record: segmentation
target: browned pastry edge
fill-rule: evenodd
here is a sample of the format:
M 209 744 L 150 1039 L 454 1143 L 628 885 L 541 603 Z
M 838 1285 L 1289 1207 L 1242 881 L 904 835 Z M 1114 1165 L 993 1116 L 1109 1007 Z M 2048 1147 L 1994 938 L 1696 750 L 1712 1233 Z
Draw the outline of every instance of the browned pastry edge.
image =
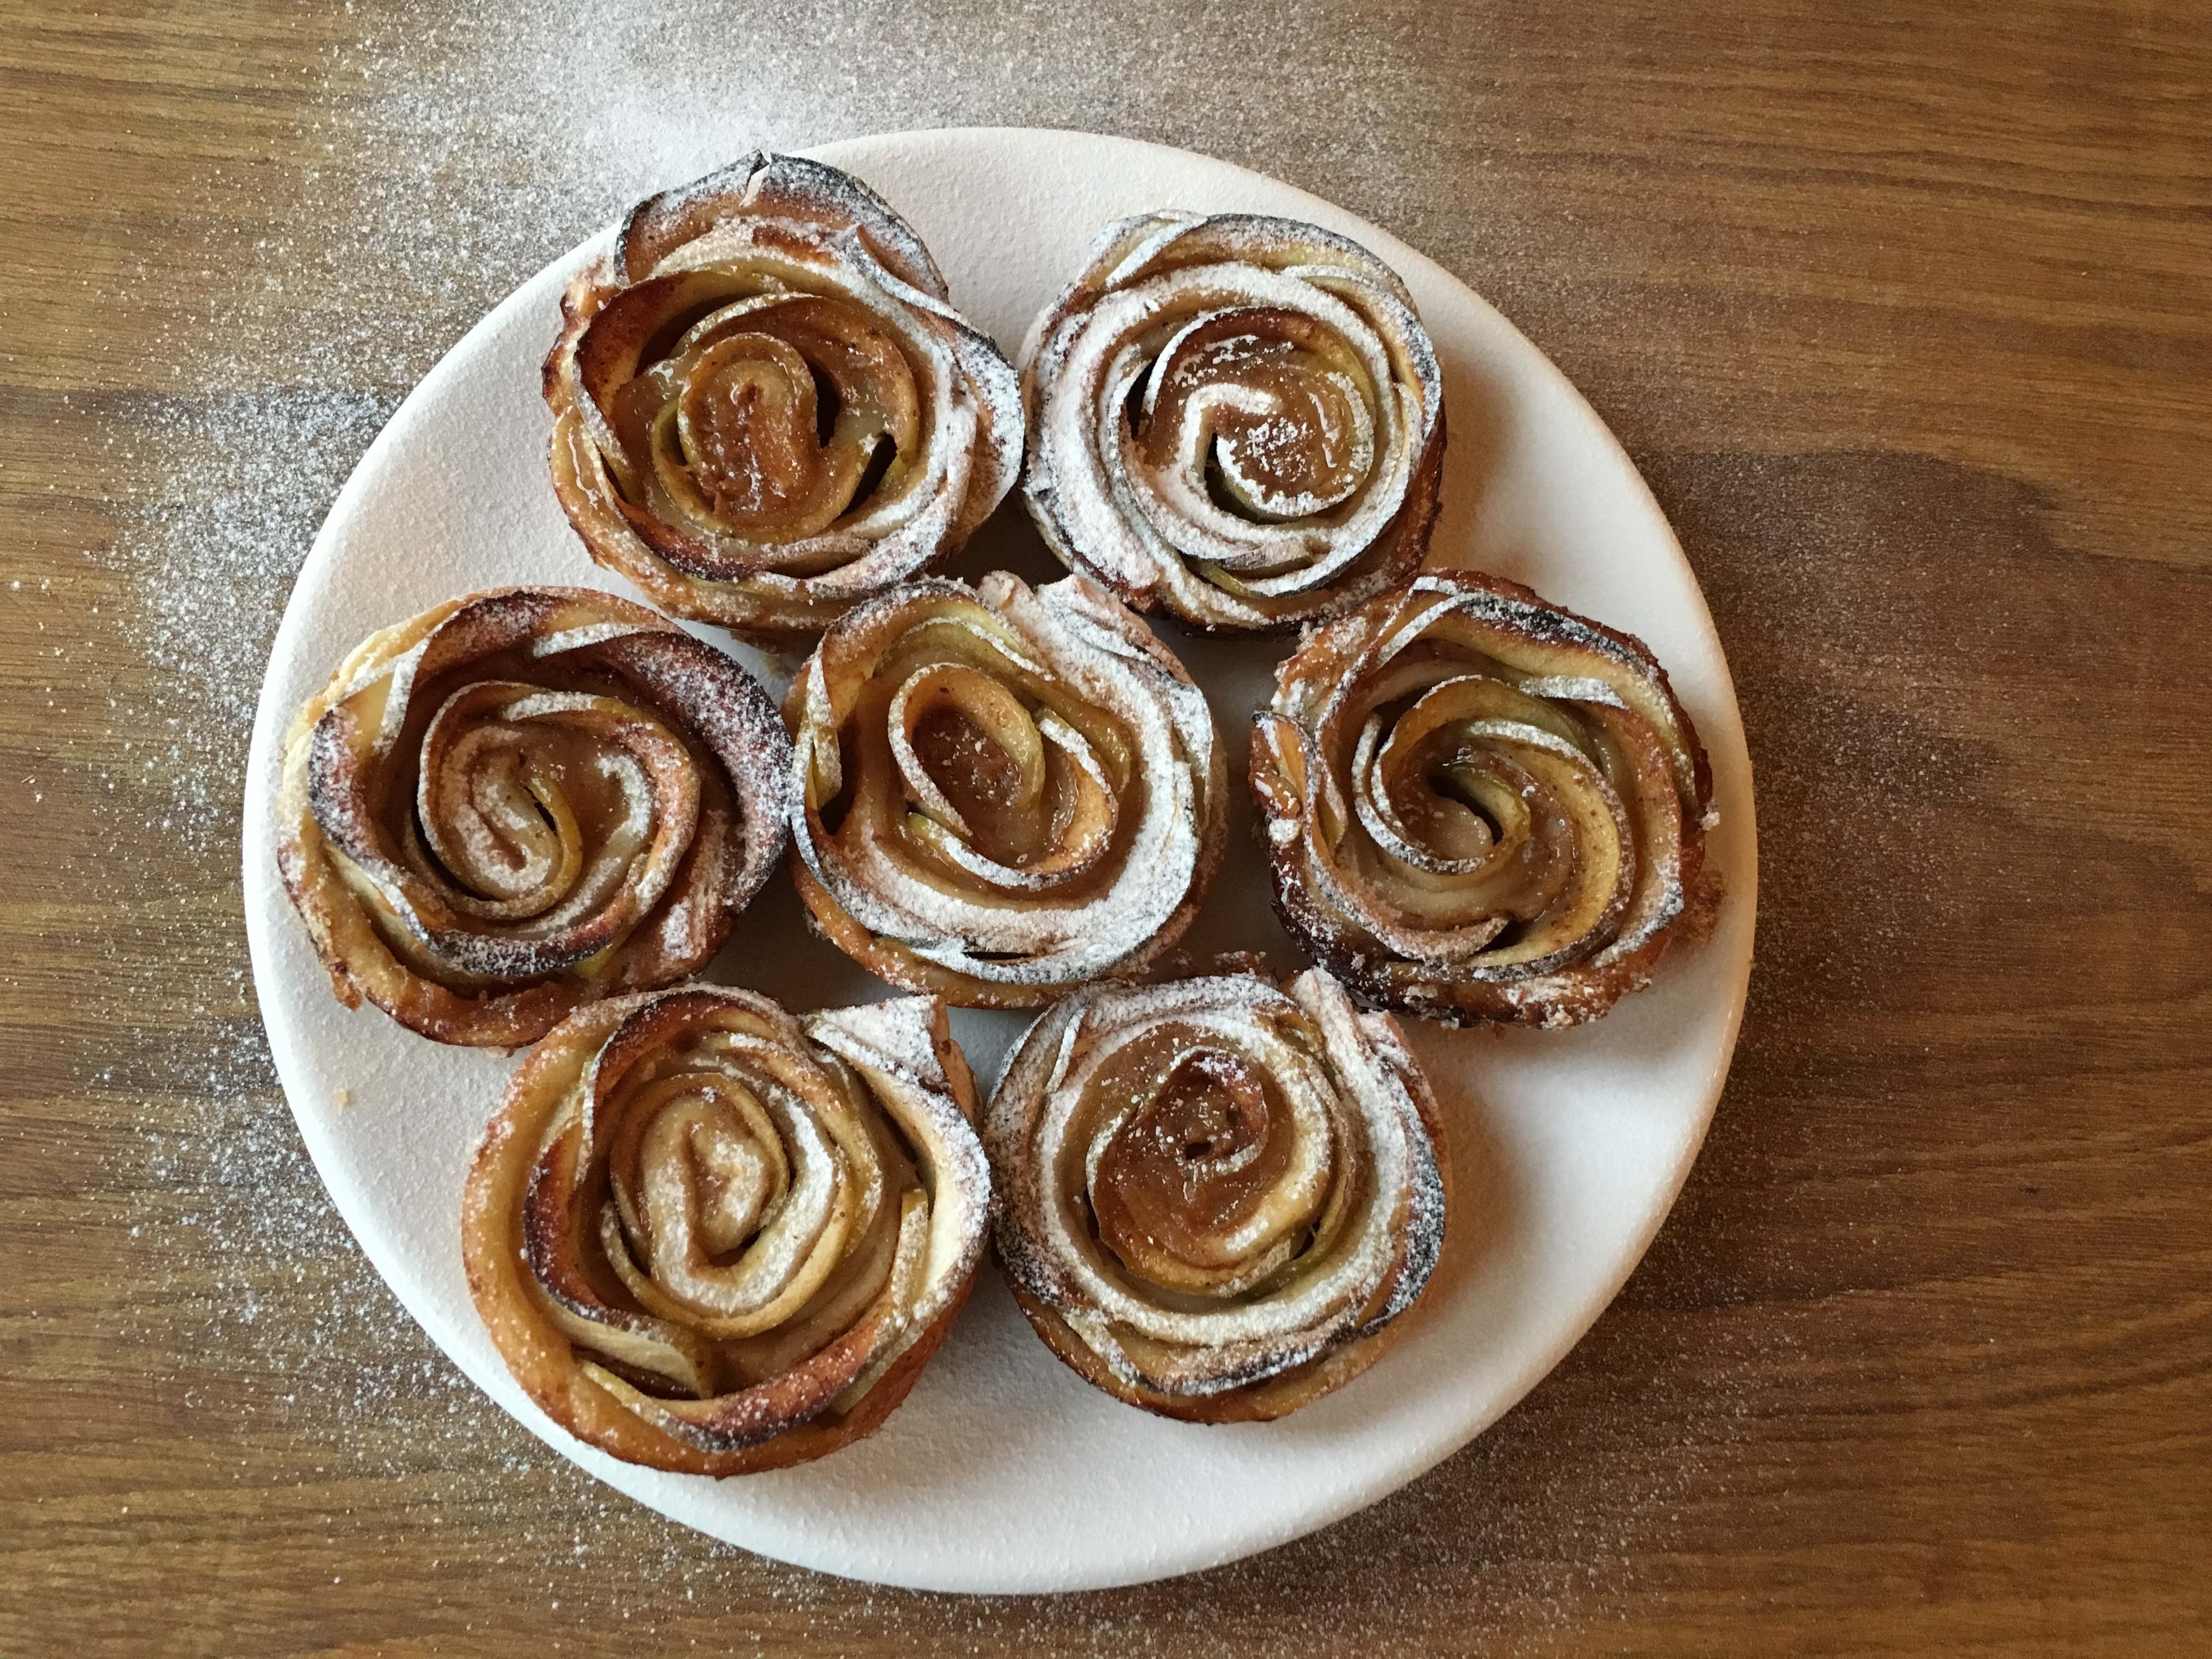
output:
M 873 975 L 892 985 L 918 994 L 939 995 L 957 1007 L 1014 1011 L 1040 1010 L 1080 988 L 1064 985 L 987 985 L 918 956 L 898 942 L 870 934 L 840 908 L 794 849 L 786 854 L 786 866 L 803 901 L 810 929 Z M 1182 939 L 1201 907 L 1209 881 L 1194 882 L 1194 892 L 1144 947 L 1110 973 L 1089 982 L 1094 984 L 1139 980 Z
M 1401 1336 L 1419 1304 L 1379 1329 L 1299 1368 L 1237 1390 L 1212 1396 L 1174 1396 L 1121 1382 L 1044 1302 L 1010 1279 L 1008 1287 L 1032 1328 L 1054 1355 L 1085 1381 L 1127 1404 L 1174 1420 L 1207 1425 L 1274 1421 L 1338 1389 L 1370 1368 Z
M 1270 882 L 1271 907 L 1297 944 L 1347 987 L 1362 1006 L 1457 1029 L 1504 1025 L 1557 1029 L 1595 1021 L 1628 995 L 1650 988 L 1660 961 L 1677 943 L 1688 949 L 1706 941 L 1712 932 L 1725 886 L 1718 868 L 1699 862 L 1686 885 L 1685 909 L 1674 924 L 1641 948 L 1603 967 L 1580 971 L 1574 989 L 1539 1001 L 1510 1000 L 1492 986 L 1450 987 L 1441 982 L 1401 987 L 1379 971 L 1374 957 L 1328 930 L 1323 913 L 1302 887 L 1278 878 Z

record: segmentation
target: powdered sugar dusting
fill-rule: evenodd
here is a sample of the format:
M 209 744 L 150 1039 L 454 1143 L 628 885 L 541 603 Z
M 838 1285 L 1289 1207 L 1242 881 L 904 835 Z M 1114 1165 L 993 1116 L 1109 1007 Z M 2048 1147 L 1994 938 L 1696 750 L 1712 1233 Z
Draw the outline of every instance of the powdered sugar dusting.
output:
M 495 0 L 450 16 L 407 4 L 380 11 L 328 53 L 301 145 L 321 163 L 207 174 L 208 200 L 265 222 L 216 308 L 181 317 L 148 360 L 171 401 L 153 438 L 131 448 L 119 541 L 102 555 L 135 599 L 126 638 L 169 672 L 162 693 L 113 711 L 125 754 L 106 876 L 136 896 L 167 890 L 140 851 L 152 826 L 209 871 L 231 870 L 248 717 L 284 594 L 336 488 L 408 388 L 489 304 L 648 189 L 690 177 L 752 147 L 965 119 L 1129 129 L 1129 86 L 1237 84 L 1237 100 L 1158 100 L 1141 115 L 1140 135 L 1251 161 L 1365 208 L 1443 252 L 1483 244 L 1468 275 L 1503 270 L 1512 224 L 1408 174 L 1388 122 L 1312 122 L 1297 112 L 1432 97 L 1438 70 L 1416 35 L 1383 33 L 1336 58 L 1281 51 L 1275 9 L 1254 7 L 1170 35 L 1119 3 L 1043 16 L 769 4 L 744 10 Z M 320 1439 L 331 1459 L 300 1483 L 350 1474 L 395 1496 L 383 1517 L 353 1518 L 337 1495 L 300 1500 L 335 1544 L 374 1527 L 446 1529 L 475 1606 L 430 1610 L 442 1587 L 422 1587 L 423 1627 L 451 1640 L 518 1602 L 570 1628 L 615 1631 L 642 1649 L 766 1646 L 800 1631 L 830 1650 L 879 1646 L 890 1620 L 922 1651 L 958 1652 L 980 1641 L 1042 1653 L 1202 1654 L 1247 1652 L 1255 1627 L 1315 1646 L 1352 1622 L 1424 1645 L 1421 1631 L 1571 1629 L 1612 1613 L 1677 1533 L 1676 1500 L 1711 1493 L 1774 1352 L 1723 1323 L 1711 1351 L 1669 1355 L 1697 1385 L 1655 1383 L 1632 1309 L 1607 1325 L 1531 1403 L 1433 1477 L 1322 1536 L 1183 1583 L 1051 1601 L 929 1597 L 856 1586 L 748 1557 L 621 1499 L 527 1437 L 441 1358 L 344 1236 L 304 1158 L 265 1058 L 234 941 L 225 963 L 137 961 L 118 939 L 112 996 L 123 1010 L 189 969 L 204 989 L 182 1028 L 138 1032 L 128 1065 L 89 1081 L 145 1103 L 146 1134 L 128 1159 L 143 1293 L 169 1304 L 162 1340 L 240 1357 L 236 1400 L 181 1403 L 248 1479 Z M 246 1444 L 255 1426 L 289 1435 L 284 1455 Z M 887 82 L 858 66 L 895 60 L 904 70 Z M 350 226 L 344 246 L 326 245 L 324 223 Z

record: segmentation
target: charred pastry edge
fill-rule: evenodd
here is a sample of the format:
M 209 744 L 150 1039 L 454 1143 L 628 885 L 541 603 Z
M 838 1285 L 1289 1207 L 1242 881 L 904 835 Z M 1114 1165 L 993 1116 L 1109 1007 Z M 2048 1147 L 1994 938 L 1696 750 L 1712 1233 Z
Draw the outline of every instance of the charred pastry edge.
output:
M 1024 506 L 1048 549 L 1066 568 L 1093 578 L 1142 615 L 1170 617 L 1184 626 L 1209 635 L 1285 635 L 1346 611 L 1404 582 L 1422 565 L 1442 507 L 1442 470 L 1448 434 L 1441 367 L 1405 282 L 1388 264 L 1354 240 L 1305 221 L 1242 213 L 1205 215 L 1161 210 L 1113 222 L 1097 233 L 1081 269 L 1032 322 L 1018 357 L 1028 437 L 1022 485 Z M 1231 612 L 1249 603 L 1223 590 L 1217 610 L 1202 614 L 1172 594 L 1162 581 L 1120 579 L 1088 556 L 1059 504 L 1063 488 L 1040 429 L 1047 399 L 1043 380 L 1059 371 L 1057 355 L 1047 363 L 1047 349 L 1076 315 L 1120 283 L 1158 274 L 1158 256 L 1179 240 L 1217 227 L 1257 231 L 1328 248 L 1346 260 L 1357 275 L 1382 287 L 1407 310 L 1414 329 L 1409 339 L 1429 403 L 1430 435 L 1413 465 L 1401 508 L 1376 537 L 1336 578 L 1310 589 L 1304 604 L 1278 597 L 1266 613 L 1249 620 Z
M 704 966 L 720 949 L 740 913 L 763 887 L 787 847 L 789 744 L 771 700 L 744 667 L 643 605 L 593 590 L 552 586 L 514 586 L 467 593 L 373 634 L 349 654 L 323 689 L 301 706 L 280 756 L 278 872 L 341 1003 L 356 1008 L 365 998 L 417 1035 L 447 1044 L 510 1049 L 536 1041 L 575 1009 L 613 996 L 672 983 Z M 646 701 L 722 773 L 733 811 L 726 894 L 706 919 L 696 948 L 660 966 L 623 967 L 599 980 L 580 978 L 568 969 L 484 989 L 459 988 L 419 973 L 390 947 L 380 922 L 343 876 L 318 813 L 330 810 L 312 775 L 316 732 L 331 710 L 390 671 L 394 664 L 473 608 L 534 601 L 589 606 L 626 635 L 648 635 L 712 673 L 719 699 L 707 714 L 755 763 L 734 766 L 699 728 L 702 714 L 656 698 Z M 607 949 L 617 953 L 653 930 L 670 906 L 666 894 Z
M 982 1137 L 994 1174 L 994 1253 L 1018 1304 L 1041 1340 L 1071 1370 L 1105 1393 L 1156 1415 L 1202 1425 L 1274 1420 L 1333 1392 L 1370 1368 L 1401 1336 L 1441 1260 L 1451 1211 L 1451 1169 L 1443 1113 L 1396 1021 L 1385 1012 L 1360 1012 L 1324 968 L 1310 968 L 1282 982 L 1251 972 L 1208 975 L 1155 986 L 1094 984 L 1041 1013 L 1012 1049 L 982 1116 Z M 1318 1024 L 1313 1005 L 1335 1000 L 1399 1113 L 1413 1158 L 1400 1229 L 1404 1246 L 1389 1276 L 1383 1306 L 1372 1316 L 1290 1364 L 1220 1373 L 1204 1390 L 1170 1394 L 1119 1376 L 1067 1318 L 1088 1311 L 1075 1305 L 1048 1245 L 1034 1237 L 1028 1210 L 1048 1200 L 1038 1186 L 1032 1143 L 1042 1097 L 1017 1101 L 1006 1093 L 1038 1042 L 1072 1043 L 1091 1012 L 1110 999 L 1177 996 L 1193 1002 L 1213 987 L 1258 987 Z
M 1426 571 L 1407 586 L 1308 630 L 1296 652 L 1279 666 L 1277 702 L 1254 713 L 1248 778 L 1267 855 L 1272 905 L 1286 932 L 1364 1005 L 1454 1027 L 1513 1024 L 1559 1030 L 1604 1016 L 1626 995 L 1649 988 L 1659 961 L 1677 941 L 1700 943 L 1712 930 L 1722 892 L 1721 872 L 1705 860 L 1705 836 L 1715 824 L 1711 763 L 1695 726 L 1656 656 L 1639 638 L 1549 602 L 1525 585 L 1472 570 Z M 1534 641 L 1597 652 L 1645 677 L 1667 703 L 1690 755 L 1692 795 L 1682 806 L 1680 905 L 1673 917 L 1636 948 L 1604 963 L 1578 962 L 1547 974 L 1495 981 L 1463 981 L 1397 956 L 1323 902 L 1304 875 L 1311 826 L 1304 809 L 1287 814 L 1261 781 L 1273 723 L 1291 725 L 1312 765 L 1314 736 L 1298 719 L 1277 707 L 1294 665 L 1310 649 L 1327 649 L 1348 659 L 1366 647 L 1389 611 L 1416 595 L 1431 592 L 1498 600 L 1485 620 L 1504 628 L 1517 628 Z M 1401 963 L 1422 969 L 1425 977 L 1410 984 L 1389 975 L 1388 967 Z
M 851 173 L 807 158 L 758 150 L 741 161 L 637 203 L 618 226 L 613 251 L 577 273 L 562 297 L 562 327 L 543 365 L 541 391 L 556 419 L 550 459 L 557 498 L 591 558 L 635 583 L 670 614 L 714 623 L 765 650 L 798 649 L 861 598 L 936 569 L 951 557 L 1014 487 L 1020 472 L 1025 430 L 1018 377 L 996 344 L 951 306 L 942 275 L 916 232 L 878 195 Z M 973 412 L 972 453 L 965 493 L 940 514 L 945 521 L 881 581 L 852 592 L 811 591 L 820 579 L 757 575 L 726 580 L 684 570 L 622 514 L 604 509 L 563 465 L 563 447 L 594 443 L 577 412 L 574 357 L 598 311 L 617 295 L 651 276 L 653 266 L 725 222 L 780 222 L 815 239 L 826 258 L 844 264 L 944 346 L 957 380 L 945 395 Z M 872 544 L 872 551 L 906 532 L 911 520 Z
M 1009 573 L 994 570 L 974 586 L 939 576 L 907 584 L 866 601 L 834 623 L 786 693 L 785 721 L 794 738 L 790 790 L 791 847 L 787 861 L 814 931 L 879 978 L 917 994 L 939 995 L 957 1006 L 1013 1009 L 1039 1008 L 1090 982 L 1135 979 L 1176 945 L 1194 919 L 1219 871 L 1227 842 L 1227 761 L 1209 705 L 1181 662 L 1148 627 L 1104 589 L 1078 573 L 1035 589 Z M 1130 648 L 1115 654 L 1148 666 L 1204 716 L 1208 752 L 1178 763 L 1204 772 L 1193 781 L 1203 790 L 1190 875 L 1177 904 L 1150 933 L 1104 968 L 1050 977 L 1035 957 L 1003 964 L 1005 978 L 986 978 L 920 954 L 915 946 L 952 949 L 963 940 L 873 933 L 838 901 L 834 875 L 822 864 L 807 798 L 805 728 L 823 654 L 849 636 L 889 626 L 909 606 L 934 599 L 960 600 L 997 613 L 1024 594 L 1065 629 L 1074 618 L 1093 629 L 1109 629 Z M 1181 737 L 1184 724 L 1170 711 L 1166 719 Z M 1088 642 L 1079 636 L 1069 642 L 1079 649 Z M 1139 763 L 1152 763 L 1140 750 Z
M 481 1137 L 465 1178 L 459 1218 L 464 1264 L 473 1302 L 509 1373 L 546 1414 L 574 1437 L 624 1462 L 676 1472 L 723 1477 L 769 1471 L 812 1461 L 873 1433 L 903 1400 L 945 1336 L 971 1291 L 983 1256 L 992 1206 L 989 1166 L 972 1124 L 978 1103 L 974 1079 L 939 999 L 907 997 L 797 1017 L 759 993 L 696 983 L 592 1005 L 574 1012 L 533 1048 L 511 1079 Z M 545 1133 L 590 1072 L 592 1060 L 634 1013 L 667 1000 L 696 997 L 732 1001 L 787 1029 L 795 1041 L 841 1061 L 912 1152 L 930 1196 L 932 1236 L 947 1214 L 958 1232 L 926 1300 L 852 1368 L 856 1379 L 876 1369 L 876 1377 L 842 1413 L 835 1409 L 836 1391 L 815 1391 L 781 1421 L 751 1412 L 744 1434 L 718 1440 L 710 1435 L 672 1433 L 632 1409 L 585 1371 L 591 1359 L 545 1313 L 547 1293 L 526 1267 L 521 1243 L 526 1195 Z M 910 1097 L 896 1103 L 878 1076 Z M 908 1115 L 928 1120 L 926 1137 Z M 764 1402 L 774 1382 L 755 1386 Z

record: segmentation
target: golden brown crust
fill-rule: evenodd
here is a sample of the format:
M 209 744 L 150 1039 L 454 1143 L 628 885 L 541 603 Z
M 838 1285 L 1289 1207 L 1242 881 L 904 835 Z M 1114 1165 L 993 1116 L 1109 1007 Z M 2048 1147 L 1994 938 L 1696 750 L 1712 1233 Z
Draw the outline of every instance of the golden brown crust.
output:
M 1407 578 L 1420 563 L 1437 514 L 1445 433 L 1442 379 L 1432 346 L 1398 275 L 1359 245 L 1308 223 L 1249 216 L 1158 212 L 1121 221 L 1102 230 L 1087 264 L 1037 320 L 1024 354 L 1024 391 L 1030 425 L 1024 499 L 1047 543 L 1063 562 L 1102 580 L 1133 608 L 1213 632 L 1279 632 L 1342 611 Z
M 1268 1380 L 1215 1396 L 1179 1396 L 1152 1390 L 1117 1377 L 1100 1357 L 1060 1319 L 1051 1304 L 1012 1284 L 1013 1297 L 1037 1334 L 1060 1360 L 1094 1386 L 1129 1405 L 1175 1420 L 1208 1425 L 1274 1421 L 1338 1389 L 1373 1366 L 1410 1327 L 1414 1315 L 1410 1311 L 1360 1340 Z
M 1389 1016 L 1358 1013 L 1334 981 L 1316 969 L 1281 989 L 1253 975 L 1216 976 L 1147 988 L 1093 988 L 1049 1010 L 1018 1044 L 985 1113 L 984 1134 L 999 1196 L 994 1244 L 1018 1304 L 1051 1351 L 1089 1382 L 1127 1402 L 1162 1415 L 1201 1423 L 1268 1420 L 1300 1408 L 1366 1370 L 1398 1334 L 1439 1260 L 1450 1199 L 1441 1113 Z
M 1451 1024 L 1492 1022 L 1562 1026 L 1596 1018 L 1649 979 L 1669 946 L 1707 930 L 1717 892 L 1704 853 L 1712 818 L 1711 765 L 1662 669 L 1642 641 L 1546 602 L 1526 586 L 1472 572 L 1435 572 L 1313 630 L 1279 672 L 1272 708 L 1255 715 L 1249 778 L 1267 840 L 1276 908 L 1291 933 L 1367 1003 Z
M 1172 945 L 1194 917 L 1218 867 L 1224 836 L 1225 767 L 1206 702 L 1177 661 L 1136 617 L 1080 577 L 1034 590 L 1002 572 L 974 586 L 940 579 L 908 585 L 860 606 L 831 628 L 787 693 L 785 715 L 794 740 L 792 872 L 816 927 L 834 944 L 886 981 L 969 1006 L 1036 1007 L 1095 977 L 1136 975 Z
M 370 637 L 299 713 L 283 750 L 278 869 L 343 1002 L 368 999 L 410 1029 L 440 1042 L 507 1048 L 534 1041 L 575 1006 L 615 994 L 669 983 L 705 965 L 773 868 L 786 834 L 788 745 L 767 695 L 739 665 L 642 605 L 580 589 L 512 587 L 465 596 Z
M 633 208 L 611 254 L 578 275 L 562 298 L 562 325 L 544 366 L 542 388 L 556 419 L 550 457 L 556 494 L 593 559 L 633 580 L 672 614 L 717 623 L 771 648 L 792 648 L 860 599 L 941 564 L 1005 496 L 1018 472 L 1023 436 L 1018 381 L 997 349 L 949 307 L 942 277 L 914 231 L 860 181 L 822 163 L 763 152 Z
M 582 1009 L 538 1045 L 512 1080 L 474 1158 L 463 1196 L 461 1243 L 472 1297 L 503 1361 L 539 1407 L 569 1431 L 625 1462 L 723 1477 L 806 1462 L 874 1431 L 908 1392 L 971 1290 L 988 1218 L 989 1174 L 971 1127 L 973 1084 L 937 1000 L 912 999 L 794 1019 L 763 996 L 696 986 Z

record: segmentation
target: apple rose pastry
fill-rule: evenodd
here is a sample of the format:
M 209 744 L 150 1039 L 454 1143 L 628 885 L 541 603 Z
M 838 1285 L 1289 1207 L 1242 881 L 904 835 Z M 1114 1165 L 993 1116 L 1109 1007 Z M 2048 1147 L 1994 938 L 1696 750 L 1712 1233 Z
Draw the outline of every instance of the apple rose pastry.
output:
M 975 1085 L 936 999 L 912 998 L 795 1018 L 769 999 L 746 991 L 695 986 L 580 1009 L 538 1044 L 511 1081 L 477 1151 L 465 1187 L 461 1235 L 468 1282 L 486 1328 L 514 1376 L 546 1413 L 582 1440 L 631 1463 L 718 1477 L 780 1468 L 819 1457 L 874 1431 L 908 1392 L 972 1285 L 988 1224 L 990 1176 L 973 1128 Z
M 1204 978 L 1153 987 L 1103 986 L 1077 993 L 1040 1017 L 1018 1045 L 987 1109 L 984 1135 L 1000 1195 L 994 1237 L 1018 1302 L 1054 1352 L 1088 1380 L 1125 1401 L 1167 1416 L 1212 1423 L 1278 1418 L 1342 1385 L 1379 1358 L 1392 1324 L 1422 1293 L 1441 1252 L 1449 1190 L 1439 1115 L 1428 1087 L 1389 1015 L 1360 1013 L 1327 973 L 1311 969 L 1281 988 L 1252 974 Z
M 926 571 L 957 550 L 1014 483 L 1023 440 L 1018 380 L 1000 352 L 949 307 L 944 279 L 915 233 L 859 179 L 822 163 L 763 152 L 632 209 L 611 252 L 580 274 L 563 297 L 564 326 L 544 366 L 544 395 L 556 416 L 550 464 L 559 501 L 594 559 L 634 581 L 663 608 L 776 646 L 818 630 L 854 601 Z
M 941 578 L 913 584 L 863 605 L 831 627 L 792 687 L 784 710 L 794 739 L 793 876 L 817 927 L 840 948 L 883 979 L 969 1006 L 1036 1007 L 1092 978 L 1137 975 L 1184 932 L 1211 883 L 1223 842 L 1225 772 L 1207 704 L 1181 665 L 1139 620 L 1090 581 L 1073 577 L 1035 591 L 1006 573 L 991 573 L 975 587 Z
M 1365 248 L 1316 226 L 1276 218 L 1160 212 L 1118 222 L 1101 234 L 1088 264 L 1035 325 L 1024 359 L 1030 430 L 1025 501 L 1045 539 L 1066 564 L 1097 575 L 1139 611 L 1169 613 L 1209 631 L 1279 631 L 1340 611 L 1406 579 L 1421 562 L 1437 514 L 1444 434 L 1442 382 L 1432 346 L 1401 278 Z
M 1250 777 L 1267 833 L 1277 908 L 1291 934 L 1366 1000 L 1453 1024 L 1488 1020 L 1562 1027 L 1594 1018 L 1644 985 L 1674 938 L 1709 921 L 1713 896 L 1703 875 L 1712 781 L 1703 749 L 1662 669 L 1642 642 L 1547 603 L 1527 588 L 1489 576 L 1435 573 L 1316 630 L 1279 670 L 1271 711 L 1256 714 Z
M 465 596 L 369 637 L 297 716 L 283 757 L 279 871 L 343 1002 L 368 998 L 413 1030 L 448 1043 L 508 1048 L 535 1041 L 580 1003 L 673 981 L 708 963 L 772 868 L 786 836 L 789 744 L 766 693 L 738 665 L 643 606 L 582 589 L 516 587 Z

